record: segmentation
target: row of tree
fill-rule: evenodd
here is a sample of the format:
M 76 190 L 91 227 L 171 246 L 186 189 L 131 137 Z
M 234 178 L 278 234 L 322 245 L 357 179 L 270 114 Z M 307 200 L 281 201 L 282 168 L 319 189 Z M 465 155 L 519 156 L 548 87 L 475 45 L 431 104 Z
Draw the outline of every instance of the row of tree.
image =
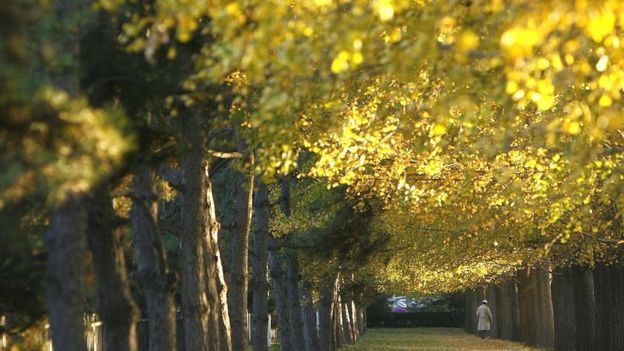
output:
M 493 337 L 509 340 L 520 341 L 536 347 L 559 350 L 617 350 L 624 346 L 622 335 L 624 324 L 621 319 L 624 271 L 621 265 L 611 266 L 600 264 L 593 268 L 578 266 L 566 267 L 549 270 L 548 265 L 520 271 L 514 276 L 497 284 L 470 290 L 465 293 L 465 327 L 467 332 L 476 333 L 477 329 L 476 309 L 483 299 L 487 299 L 494 318 L 490 328 Z
M 285 231 L 279 236 L 274 234 L 272 194 L 277 194 L 286 225 L 291 205 L 298 210 L 297 199 L 289 199 L 289 180 L 284 178 L 276 188 L 274 176 L 255 167 L 256 154 L 262 154 L 262 144 L 247 145 L 245 131 L 228 119 L 237 119 L 227 85 L 207 86 L 213 96 L 187 105 L 180 100 L 193 95 L 179 85 L 190 73 L 191 55 L 202 48 L 196 41 L 180 49 L 174 62 L 159 59 L 159 65 L 149 66 L 140 55 L 130 54 L 115 41 L 123 24 L 104 12 L 93 12 L 84 1 L 57 1 L 41 8 L 37 2 L 11 5 L 3 10 L 3 58 L 9 65 L 7 80 L 2 81 L 4 161 L 12 171 L 4 177 L 2 216 L 16 231 L 16 237 L 2 236 L 9 245 L 2 277 L 15 277 L 17 289 L 2 292 L 11 297 L 1 311 L 8 316 L 7 331 L 18 333 L 46 314 L 55 350 L 85 350 L 83 315 L 86 310 L 96 310 L 103 323 L 106 350 L 136 350 L 136 323 L 141 316 L 149 321 L 149 350 L 174 350 L 179 340 L 184 350 L 246 350 L 248 337 L 247 310 L 252 309 L 252 349 L 266 351 L 269 290 L 277 312 L 282 350 L 296 350 L 324 348 L 329 350 L 355 340 L 364 330 L 364 296 L 348 264 L 354 260 L 349 254 L 338 258 L 342 250 L 356 250 L 358 239 L 338 247 L 333 244 L 347 236 L 356 237 L 350 206 L 338 190 L 334 196 L 319 190 L 308 201 L 320 205 L 329 197 L 338 211 L 322 223 L 305 223 Z M 302 273 L 297 255 L 297 237 L 305 231 L 317 232 L 305 248 L 322 247 L 322 258 L 333 261 L 318 272 Z M 37 247 L 41 254 L 28 253 L 26 262 L 17 262 L 19 244 L 27 252 Z M 23 305 L 19 296 L 25 291 L 35 296 L 33 306 Z M 183 337 L 176 337 L 176 316 L 181 319 Z M 321 315 L 320 336 L 316 332 L 315 310 Z M 21 244 L 20 234 L 31 238 L 33 243 Z M 22 75 L 20 69 L 27 73 L 42 72 L 36 77 Z M 24 272 L 24 267 L 37 267 L 36 272 Z M 24 28 L 36 22 L 33 32 Z M 312 216 L 305 208 L 300 216 Z M 333 235 L 333 243 L 322 240 Z M 23 86 L 15 83 L 30 78 Z M 25 49 L 10 45 L 11 40 Z M 346 273 L 351 285 L 344 284 Z M 320 260 L 311 254 L 309 261 Z M 221 178 L 216 189 L 214 179 Z
M 174 0 L 146 2 L 115 0 L 60 0 L 43 3 L 27 0 L 0 8 L 0 141 L 1 220 L 14 230 L 3 234 L 2 276 L 14 290 L 3 290 L 3 311 L 26 316 L 19 324 L 27 325 L 47 312 L 55 345 L 61 350 L 84 349 L 82 323 L 85 302 L 98 307 L 114 349 L 132 348 L 136 301 L 150 320 L 152 347 L 173 348 L 176 310 L 179 306 L 186 349 L 245 348 L 244 308 L 251 304 L 254 348 L 260 350 L 266 324 L 269 270 L 283 334 L 292 323 L 299 336 L 298 313 L 285 313 L 295 292 L 287 277 L 300 276 L 300 286 L 310 283 L 312 300 L 341 302 L 323 332 L 355 319 L 349 301 L 365 305 L 369 287 L 387 291 L 449 292 L 497 280 L 548 259 L 555 267 L 617 265 L 621 258 L 624 163 L 621 103 L 623 57 L 620 44 L 624 10 L 616 0 L 557 2 L 479 0 L 420 2 L 398 0 L 308 1 L 303 2 Z M 22 293 L 46 302 L 19 308 Z M 322 338 L 321 345 L 337 344 L 344 333 L 336 332 L 332 339 Z M 337 281 L 348 289 L 332 289 L 332 299 L 322 292 Z M 98 303 L 89 300 L 93 286 L 98 288 Z M 43 280 L 45 295 L 32 287 Z

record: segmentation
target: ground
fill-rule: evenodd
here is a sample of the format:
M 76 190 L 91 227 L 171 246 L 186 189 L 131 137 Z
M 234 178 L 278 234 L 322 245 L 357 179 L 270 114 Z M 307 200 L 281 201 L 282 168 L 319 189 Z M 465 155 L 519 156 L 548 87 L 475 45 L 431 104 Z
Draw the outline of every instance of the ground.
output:
M 534 351 L 538 350 L 522 344 L 495 339 L 488 339 L 482 340 L 477 336 L 466 333 L 461 329 L 451 328 L 423 328 L 401 329 L 378 328 L 376 329 L 370 329 L 365 336 L 360 339 L 357 345 L 346 347 L 340 350 L 351 351 L 374 351 L 409 350 L 420 351 L 431 350 L 440 351 L 489 350 L 512 351 Z

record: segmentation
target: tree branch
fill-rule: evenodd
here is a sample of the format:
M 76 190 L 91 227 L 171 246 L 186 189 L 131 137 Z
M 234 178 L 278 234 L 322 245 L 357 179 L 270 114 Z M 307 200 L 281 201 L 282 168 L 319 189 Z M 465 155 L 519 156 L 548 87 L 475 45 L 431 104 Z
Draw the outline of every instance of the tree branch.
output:
M 226 151 L 210 150 L 206 150 L 206 154 L 213 157 L 226 159 L 237 158 L 242 158 L 243 154 L 239 152 L 235 151 Z

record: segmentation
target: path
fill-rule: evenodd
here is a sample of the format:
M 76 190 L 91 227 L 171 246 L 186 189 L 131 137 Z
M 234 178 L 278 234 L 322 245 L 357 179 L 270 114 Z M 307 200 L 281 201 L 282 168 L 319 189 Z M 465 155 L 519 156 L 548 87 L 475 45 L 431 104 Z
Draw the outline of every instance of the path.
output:
M 360 339 L 357 345 L 346 347 L 340 350 L 351 351 L 380 351 L 403 350 L 426 351 L 430 350 L 435 351 L 493 350 L 506 351 L 538 351 L 522 344 L 496 339 L 487 339 L 483 340 L 476 336 L 465 333 L 462 329 L 450 328 L 423 328 L 401 329 L 377 328 L 375 329 L 370 329 L 364 337 Z

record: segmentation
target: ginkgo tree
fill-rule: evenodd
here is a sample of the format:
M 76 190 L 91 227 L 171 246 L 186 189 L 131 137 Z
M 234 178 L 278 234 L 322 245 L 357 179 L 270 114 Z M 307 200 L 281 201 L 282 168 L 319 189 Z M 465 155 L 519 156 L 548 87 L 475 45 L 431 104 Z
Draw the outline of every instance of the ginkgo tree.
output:
M 293 3 L 281 2 L 195 1 L 159 1 L 145 6 L 141 16 L 130 17 L 121 39 L 131 50 L 144 51 L 149 60 L 157 50 L 167 50 L 169 58 L 175 56 L 176 46 L 189 41 L 198 31 L 211 36 L 211 42 L 196 58 L 197 72 L 185 85 L 190 90 L 237 75 L 245 84 L 234 85 L 239 101 L 252 104 L 245 126 L 252 128 L 251 143 L 264 143 L 257 166 L 271 171 L 288 171 L 302 148 L 318 153 L 320 159 L 310 175 L 327 178 L 330 185 L 346 184 L 354 197 L 370 196 L 384 199 L 385 208 L 400 203 L 432 213 L 449 204 L 476 218 L 472 231 L 531 224 L 520 235 L 542 234 L 546 243 L 568 241 L 571 234 L 584 232 L 581 218 L 587 217 L 596 200 L 606 206 L 615 201 L 621 207 L 622 198 L 600 196 L 621 184 L 621 117 L 619 113 L 621 82 L 620 34 L 622 6 L 618 1 L 543 2 L 482 0 L 478 1 L 308 1 Z M 123 1 L 103 1 L 99 3 L 108 10 L 123 5 Z M 559 221 L 568 221 L 563 233 L 557 233 Z M 588 231 L 602 231 L 598 226 Z

